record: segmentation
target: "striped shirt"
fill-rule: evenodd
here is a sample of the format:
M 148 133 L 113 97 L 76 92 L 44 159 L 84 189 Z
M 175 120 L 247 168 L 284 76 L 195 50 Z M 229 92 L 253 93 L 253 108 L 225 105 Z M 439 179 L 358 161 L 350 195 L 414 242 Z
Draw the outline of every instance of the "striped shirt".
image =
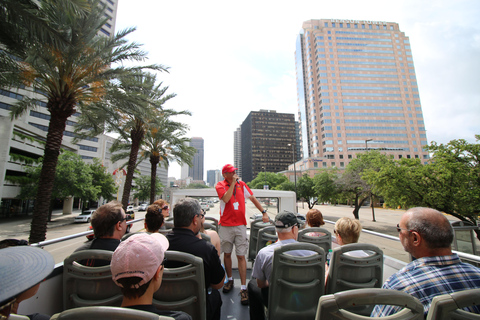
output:
M 417 259 L 411 262 L 392 276 L 384 283 L 383 288 L 388 289 L 393 289 L 406 292 L 420 300 L 424 307 L 424 315 L 427 316 L 432 300 L 436 296 L 471 289 L 475 289 L 480 288 L 480 269 L 467 263 L 462 263 L 456 253 L 451 255 L 443 256 L 425 257 Z M 397 312 L 402 309 L 401 307 L 380 305 L 376 305 L 371 316 L 386 316 Z M 480 313 L 480 306 L 465 309 L 471 312 Z

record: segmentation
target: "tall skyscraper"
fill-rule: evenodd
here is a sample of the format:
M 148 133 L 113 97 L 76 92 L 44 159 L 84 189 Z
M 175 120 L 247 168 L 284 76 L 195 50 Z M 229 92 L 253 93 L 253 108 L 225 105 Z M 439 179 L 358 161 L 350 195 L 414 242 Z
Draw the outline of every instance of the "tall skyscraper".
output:
M 301 134 L 302 152 L 304 157 L 320 157 L 324 159 L 322 167 L 345 167 L 356 153 L 374 150 L 393 155 L 397 159 L 402 157 L 428 159 L 428 153 L 422 149 L 428 144 L 419 93 L 409 38 L 401 31 L 397 23 L 389 22 L 354 20 L 321 19 L 305 21 L 296 42 L 297 97 L 302 130 Z
M 241 155 L 242 151 L 241 146 L 241 128 L 239 127 L 234 133 L 234 164 L 233 164 L 237 169 L 236 174 L 240 177 L 242 177 L 242 172 Z
M 295 125 L 294 114 L 277 113 L 273 110 L 251 111 L 241 126 L 241 152 L 242 174 L 242 181 L 249 182 L 254 179 L 259 173 L 264 171 L 271 172 L 278 172 L 286 170 L 291 162 L 292 163 L 294 148 L 291 146 L 295 144 Z
M 190 146 L 194 147 L 196 150 L 196 152 L 193 159 L 193 164 L 190 168 L 189 166 L 188 176 L 192 178 L 194 179 L 192 180 L 203 180 L 204 166 L 204 142 L 203 138 L 199 137 L 192 137 L 191 139 Z

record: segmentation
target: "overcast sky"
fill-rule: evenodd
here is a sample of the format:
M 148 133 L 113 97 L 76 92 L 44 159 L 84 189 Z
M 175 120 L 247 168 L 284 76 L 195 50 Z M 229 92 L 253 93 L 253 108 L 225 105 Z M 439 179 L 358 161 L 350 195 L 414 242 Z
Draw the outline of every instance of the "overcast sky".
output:
M 204 180 L 207 170 L 220 169 L 226 163 L 233 163 L 233 134 L 250 112 L 264 109 L 296 114 L 298 110 L 295 75 L 295 41 L 304 21 L 312 19 L 351 19 L 396 22 L 410 39 L 428 140 L 444 144 L 453 139 L 465 139 L 474 143 L 474 135 L 480 132 L 480 0 L 462 0 L 362 1 L 319 0 L 311 1 L 201 1 L 119 0 L 116 31 L 132 26 L 138 28 L 128 39 L 144 44 L 144 48 L 149 54 L 149 61 L 170 67 L 169 73 L 159 74 L 158 79 L 170 88 L 168 92 L 178 94 L 165 105 L 176 110 L 189 110 L 193 116 L 177 119 L 190 125 L 189 137 L 202 137 L 205 143 Z M 179 165 L 171 165 L 168 176 L 180 178 Z

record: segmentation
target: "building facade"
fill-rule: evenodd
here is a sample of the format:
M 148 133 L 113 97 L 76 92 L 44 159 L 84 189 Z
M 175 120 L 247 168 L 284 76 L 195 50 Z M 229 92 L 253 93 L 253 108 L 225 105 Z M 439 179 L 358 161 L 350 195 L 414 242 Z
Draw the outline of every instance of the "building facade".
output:
M 242 173 L 241 154 L 241 128 L 239 127 L 234 133 L 234 162 L 233 166 L 237 168 L 236 172 L 239 177 L 242 177 Z
M 286 170 L 293 160 L 295 145 L 295 123 L 294 114 L 277 113 L 273 110 L 251 111 L 241 126 L 241 150 L 242 180 L 246 182 L 252 181 L 259 173 L 264 171 L 271 172 L 278 172 Z
M 188 177 L 191 177 L 194 181 L 199 181 L 203 180 L 204 170 L 204 139 L 200 137 L 192 137 L 191 139 L 190 146 L 195 148 L 196 152 L 194 156 L 192 161 L 193 165 L 189 168 L 188 173 Z
M 373 21 L 326 19 L 305 21 L 296 42 L 296 53 L 297 94 L 301 132 L 300 136 L 303 158 L 320 158 L 322 168 L 333 167 L 344 168 L 357 153 L 373 150 L 392 155 L 397 159 L 404 157 L 409 158 L 420 158 L 424 163 L 429 156 L 423 149 L 427 144 L 427 138 L 411 46 L 408 37 L 399 28 L 398 23 Z

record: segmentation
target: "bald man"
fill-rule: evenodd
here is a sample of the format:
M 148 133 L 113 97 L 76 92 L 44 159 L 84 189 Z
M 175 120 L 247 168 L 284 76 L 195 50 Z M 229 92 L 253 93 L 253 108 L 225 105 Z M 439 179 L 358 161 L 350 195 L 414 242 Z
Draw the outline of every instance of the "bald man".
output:
M 400 240 L 405 250 L 411 254 L 415 259 L 388 279 L 384 284 L 383 288 L 403 291 L 419 299 L 423 305 L 425 318 L 429 310 L 433 297 L 440 295 L 469 289 L 480 288 L 480 269 L 469 264 L 461 262 L 457 254 L 452 253 L 451 244 L 453 240 L 453 230 L 450 223 L 444 215 L 438 211 L 430 208 L 417 207 L 406 211 L 397 226 Z M 402 307 L 386 306 L 376 305 L 371 315 L 376 317 L 390 315 L 399 311 Z M 480 313 L 479 306 L 465 309 L 471 312 Z

